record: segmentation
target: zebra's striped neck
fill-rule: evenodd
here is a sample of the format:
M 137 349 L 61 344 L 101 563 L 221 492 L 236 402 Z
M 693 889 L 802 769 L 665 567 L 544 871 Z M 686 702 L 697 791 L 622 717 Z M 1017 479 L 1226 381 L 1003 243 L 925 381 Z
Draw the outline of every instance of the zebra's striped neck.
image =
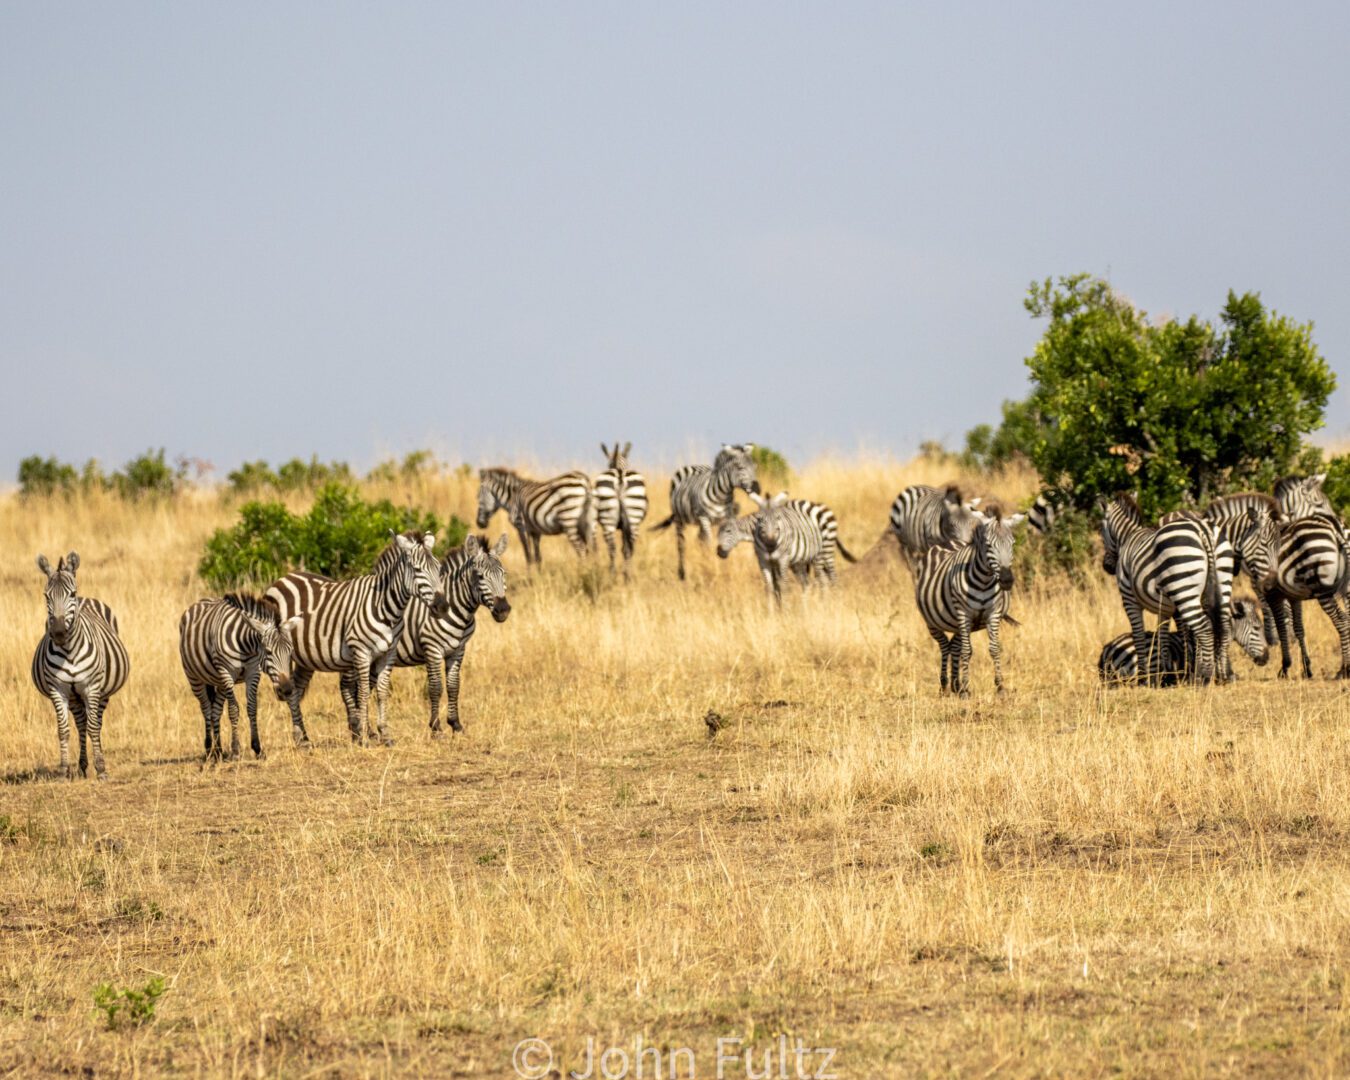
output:
M 52 644 L 68 655 L 74 655 L 83 651 L 83 647 L 87 645 L 92 639 L 92 634 L 89 623 L 89 616 L 84 605 L 77 596 L 75 615 L 63 640 L 59 642 L 52 638 Z
M 525 481 L 516 474 L 503 471 L 489 473 L 484 476 L 484 480 L 497 503 L 499 507 L 509 506 L 523 488 Z
M 446 567 L 448 572 L 445 576 L 444 592 L 449 606 L 451 615 L 459 617 L 459 621 L 471 621 L 482 600 L 478 574 L 474 570 L 472 558 L 465 556 L 459 564 Z
M 707 490 L 710 501 L 723 505 L 730 505 L 733 501 L 734 483 L 731 470 L 727 468 L 714 467 L 711 474 Z
M 381 554 L 372 573 L 375 580 L 375 602 L 377 614 L 390 623 L 400 618 L 413 593 L 403 563 L 403 558 L 396 544 L 392 544 Z

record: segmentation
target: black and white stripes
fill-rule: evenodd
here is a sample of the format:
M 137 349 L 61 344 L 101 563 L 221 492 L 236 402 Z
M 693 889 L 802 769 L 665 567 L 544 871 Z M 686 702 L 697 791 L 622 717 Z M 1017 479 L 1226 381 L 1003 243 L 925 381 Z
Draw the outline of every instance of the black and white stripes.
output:
M 736 545 L 743 541 L 751 542 L 770 597 L 781 605 L 781 582 L 788 572 L 793 573 L 804 589 L 808 583 L 810 571 L 815 570 L 821 580 L 833 584 L 837 579 L 836 552 L 850 562 L 856 561 L 838 539 L 838 523 L 832 511 L 822 504 L 802 499 L 790 500 L 784 491 L 769 500 L 756 493 L 749 496 L 759 507 L 757 513 L 724 521 L 719 528 L 717 552 L 720 558 L 727 558 Z
M 689 525 L 697 525 L 700 540 L 706 542 L 711 539 L 712 527 L 736 515 L 734 492 L 738 488 L 748 493 L 758 493 L 760 489 L 751 455 L 755 444 L 747 443 L 738 445 L 724 444 L 712 466 L 700 464 L 680 467 L 673 475 L 670 487 L 671 515 L 655 526 L 654 530 L 661 530 L 673 525 L 676 533 L 679 580 L 686 578 L 684 528 Z
M 545 535 L 565 535 L 579 555 L 585 555 L 588 549 L 594 511 L 591 478 L 584 473 L 576 471 L 563 474 L 544 481 L 529 480 L 506 468 L 488 468 L 480 471 L 477 517 L 477 528 L 486 528 L 493 514 L 499 509 L 506 510 L 511 524 L 516 528 L 528 563 L 538 564 L 540 560 L 540 538 Z
M 616 441 L 611 449 L 602 442 L 600 447 L 607 460 L 607 468 L 595 477 L 593 486 L 596 521 L 607 545 L 611 574 L 616 570 L 615 531 L 621 535 L 625 578 L 628 574 L 628 564 L 633 555 L 638 531 L 648 512 L 648 502 L 645 479 L 642 474 L 629 468 L 628 459 L 631 442 L 621 445 Z
M 125 685 L 130 669 L 129 659 L 119 635 L 116 619 L 107 604 L 77 596 L 76 573 L 81 560 L 73 550 L 53 568 L 44 554 L 37 557 L 37 565 L 47 579 L 44 593 L 46 608 L 45 632 L 36 649 L 31 668 L 33 684 L 52 702 L 57 718 L 61 769 L 68 778 L 74 778 L 69 754 L 70 720 L 74 716 L 79 738 L 79 769 L 82 776 L 87 775 L 89 741 L 98 780 L 106 780 L 107 773 L 101 740 L 102 721 L 109 700 Z
M 895 536 L 908 566 L 913 570 L 929 548 L 939 545 L 968 543 L 979 520 L 974 512 L 979 500 L 966 503 L 959 488 L 953 485 L 942 488 L 925 485 L 913 485 L 900 492 L 892 504 L 889 517 L 890 529 Z

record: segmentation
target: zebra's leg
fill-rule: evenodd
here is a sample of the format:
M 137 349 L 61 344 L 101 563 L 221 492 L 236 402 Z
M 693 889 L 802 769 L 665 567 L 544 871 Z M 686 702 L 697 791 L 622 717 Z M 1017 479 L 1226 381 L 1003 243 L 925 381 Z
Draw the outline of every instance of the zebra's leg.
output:
M 439 648 L 427 647 L 425 658 L 425 664 L 430 712 L 430 732 L 433 739 L 443 738 L 443 733 L 439 713 L 443 686 L 442 677 L 442 667 L 444 663 L 444 654 Z
M 581 530 L 579 522 L 575 522 L 566 527 L 565 534 L 579 557 L 584 558 L 590 554 L 590 546 L 587 540 L 587 536 Z M 611 563 L 613 553 L 612 546 L 613 540 L 612 535 L 606 538 L 611 546 Z
M 531 537 L 533 546 L 534 558 L 534 563 L 537 567 L 542 565 L 541 544 L 541 534 L 537 532 L 532 532 Z
M 381 744 L 387 747 L 394 745 L 394 739 L 390 736 L 386 724 L 386 708 L 391 686 L 392 674 L 392 664 L 395 654 L 391 649 L 373 668 L 377 712 L 377 728 Z
M 837 566 L 833 549 L 829 549 L 822 554 L 818 563 L 818 574 L 820 575 L 822 584 L 833 586 L 837 584 Z
M 1258 599 L 1262 610 L 1263 626 L 1263 633 L 1268 648 L 1273 647 L 1277 641 L 1277 621 L 1270 600 L 1264 592 L 1258 592 Z
M 635 531 L 625 517 L 620 524 L 620 528 L 622 543 L 623 569 L 625 582 L 629 581 L 629 563 L 635 552 Z
M 1313 676 L 1311 661 L 1307 648 L 1302 612 L 1302 601 L 1291 599 L 1290 603 L 1292 623 L 1296 639 L 1299 646 L 1304 678 L 1310 680 Z
M 107 771 L 101 743 L 101 730 L 103 715 L 107 703 L 100 686 L 89 690 L 89 696 L 85 704 L 87 718 L 86 722 L 97 780 L 104 782 L 107 778 Z
M 608 525 L 602 525 L 601 530 L 603 534 L 608 553 L 609 565 L 611 576 L 617 576 L 616 546 L 613 528 Z M 625 573 L 627 569 L 626 560 L 625 562 Z
M 1215 636 L 1216 679 L 1221 683 L 1227 683 L 1234 679 L 1230 651 L 1230 644 L 1232 637 L 1232 616 L 1230 602 L 1220 603 L 1220 608 L 1216 618 L 1211 620 Z
M 970 695 L 970 664 L 972 652 L 970 623 L 968 617 L 963 613 L 959 618 L 959 628 L 953 639 L 953 647 L 957 652 L 957 659 L 959 660 L 958 691 L 960 697 L 967 699 Z
M 782 607 L 782 589 L 783 567 L 780 561 L 775 560 L 770 564 L 771 568 L 773 598 L 776 610 L 781 611 Z
M 1001 670 L 1001 645 L 999 637 L 1000 615 L 996 610 L 990 614 L 986 629 L 988 640 L 988 649 L 993 664 L 995 685 L 997 694 L 1004 694 L 1004 688 Z
M 55 685 L 47 692 L 56 713 L 60 759 L 59 767 L 67 780 L 74 780 L 74 774 L 70 759 L 70 719 L 71 709 L 66 695 Z
M 204 684 L 198 684 L 190 682 L 190 688 L 199 705 L 203 717 L 204 727 L 204 756 L 209 753 L 211 746 L 211 698 L 208 687 Z
M 1219 666 L 1216 659 L 1215 638 L 1213 622 L 1204 611 L 1191 612 L 1189 617 L 1185 620 L 1187 628 L 1195 638 L 1196 678 L 1201 685 L 1208 685 L 1215 680 Z
M 293 727 L 293 743 L 298 748 L 308 748 L 312 745 L 303 723 L 301 703 L 314 674 L 313 670 L 297 666 L 294 670 L 292 680 L 292 692 L 288 701 Z
M 1135 648 L 1136 664 L 1136 682 L 1154 686 L 1158 678 L 1150 662 L 1149 643 L 1142 609 L 1137 602 L 1123 597 L 1123 604 L 1130 626 L 1131 633 Z
M 353 724 L 353 718 L 356 708 L 355 678 L 353 672 L 345 672 L 340 675 L 339 690 L 349 726 Z
M 685 545 L 684 526 L 678 519 L 674 524 L 677 548 L 678 568 L 678 579 L 682 581 L 686 580 L 685 557 Z
M 362 646 L 353 649 L 353 664 L 355 679 L 355 707 L 353 716 L 348 720 L 353 741 L 359 745 L 363 744 L 368 731 L 368 717 L 371 686 L 371 676 L 372 658 L 368 649 Z
M 261 747 L 257 717 L 259 685 L 262 673 L 260 664 L 246 669 L 245 675 L 246 695 L 246 707 L 250 728 L 250 746 L 257 759 L 265 756 Z
M 1282 679 L 1287 679 L 1289 669 L 1292 665 L 1292 659 L 1290 646 L 1291 616 L 1288 601 L 1281 596 L 1271 601 L 1271 605 L 1281 652 L 1281 667 L 1276 677 Z
M 87 777 L 88 759 L 86 745 L 88 730 L 88 712 L 87 703 L 77 691 L 71 697 L 71 710 L 74 718 L 77 736 L 79 741 L 79 757 L 78 764 L 81 777 Z
M 526 559 L 527 567 L 533 563 L 532 552 L 529 536 L 523 525 L 517 524 L 517 530 L 522 550 Z
M 811 572 L 810 564 L 794 564 L 791 569 L 795 576 L 802 591 L 805 593 L 811 584 L 810 572 Z
M 230 672 L 219 667 L 216 672 L 218 680 L 218 692 L 224 706 L 228 706 L 232 734 L 231 749 L 228 760 L 235 760 L 239 757 L 240 749 L 239 731 L 240 723 L 240 715 L 234 680 Z M 217 713 L 216 736 L 217 757 L 222 756 L 221 750 L 223 741 L 219 734 L 219 709 Z
M 940 694 L 946 695 L 949 685 L 948 665 L 949 661 L 949 644 L 947 635 L 937 628 L 929 627 L 930 636 L 938 643 L 940 651 Z
M 1350 678 L 1350 620 L 1335 594 L 1329 594 L 1318 598 L 1319 604 L 1331 619 L 1340 639 L 1341 665 L 1335 678 L 1340 679 Z
M 459 715 L 458 701 L 460 682 L 460 672 L 465 652 L 465 647 L 462 643 L 448 658 L 446 664 L 446 675 L 448 718 L 450 728 L 457 733 L 463 730 Z

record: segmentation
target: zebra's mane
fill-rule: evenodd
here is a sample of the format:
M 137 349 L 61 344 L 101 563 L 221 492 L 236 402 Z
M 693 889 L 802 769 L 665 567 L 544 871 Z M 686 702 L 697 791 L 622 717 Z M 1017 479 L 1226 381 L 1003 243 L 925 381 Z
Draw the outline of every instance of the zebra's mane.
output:
M 491 477 L 522 479 L 514 469 L 498 466 L 480 469 L 480 479 L 487 479 Z
M 1274 518 L 1278 519 L 1280 515 L 1280 508 L 1277 500 L 1274 496 L 1261 492 L 1240 492 L 1216 498 L 1210 502 L 1209 507 L 1221 507 L 1241 501 L 1244 504 L 1257 504 L 1267 509 Z
M 280 626 L 280 612 L 275 602 L 265 597 L 258 597 L 252 594 L 228 593 L 223 597 L 224 604 L 258 620 L 276 626 Z
M 945 486 L 943 493 L 945 501 L 957 503 L 964 503 L 964 497 L 961 488 L 957 485 L 953 483 Z
M 1129 492 L 1121 492 L 1116 495 L 1114 501 L 1115 505 L 1119 506 L 1135 524 L 1145 525 L 1144 516 L 1135 496 Z

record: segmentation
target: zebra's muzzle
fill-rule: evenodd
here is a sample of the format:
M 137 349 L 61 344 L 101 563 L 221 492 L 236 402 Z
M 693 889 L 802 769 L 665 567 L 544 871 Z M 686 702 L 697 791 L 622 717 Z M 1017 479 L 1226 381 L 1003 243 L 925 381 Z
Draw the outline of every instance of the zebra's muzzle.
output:
M 444 618 L 449 612 L 450 606 L 446 598 L 443 593 L 437 593 L 434 598 L 431 608 L 432 615 L 439 619 Z
M 491 610 L 494 621 L 498 623 L 502 623 L 506 621 L 511 611 L 510 603 L 504 598 L 492 603 Z
M 487 527 L 490 519 L 490 514 L 486 513 L 481 509 L 477 512 L 476 519 L 476 524 L 478 528 L 482 529 Z
M 1013 570 L 1004 568 L 1000 570 L 998 577 L 1000 587 L 1004 589 L 1011 589 L 1014 585 L 1015 580 Z

